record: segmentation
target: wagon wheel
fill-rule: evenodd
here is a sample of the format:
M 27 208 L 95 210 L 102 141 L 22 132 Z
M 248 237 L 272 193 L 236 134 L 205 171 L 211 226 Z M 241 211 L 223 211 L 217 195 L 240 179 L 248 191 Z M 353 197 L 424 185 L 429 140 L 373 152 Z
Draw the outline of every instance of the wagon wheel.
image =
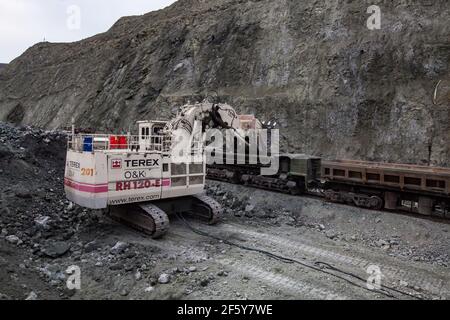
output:
M 377 210 L 381 210 L 383 207 L 383 201 L 380 197 L 376 196 L 372 196 L 369 201 L 370 208 Z

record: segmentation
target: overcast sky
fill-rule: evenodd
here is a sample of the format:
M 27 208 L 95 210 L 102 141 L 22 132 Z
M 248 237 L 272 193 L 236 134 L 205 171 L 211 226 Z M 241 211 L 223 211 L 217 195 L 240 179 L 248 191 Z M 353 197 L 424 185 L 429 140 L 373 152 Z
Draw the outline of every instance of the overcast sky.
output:
M 107 30 L 122 16 L 137 15 L 160 9 L 172 4 L 176 0 L 0 0 L 0 63 L 8 63 L 20 55 L 29 47 L 44 40 L 52 42 L 70 42 L 79 40 Z

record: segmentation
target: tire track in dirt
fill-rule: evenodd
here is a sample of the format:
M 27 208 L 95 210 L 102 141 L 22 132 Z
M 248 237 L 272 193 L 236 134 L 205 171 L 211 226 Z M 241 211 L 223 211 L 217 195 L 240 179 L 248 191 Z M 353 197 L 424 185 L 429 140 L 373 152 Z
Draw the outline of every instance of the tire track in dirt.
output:
M 286 293 L 293 294 L 296 298 L 305 299 L 316 299 L 335 300 L 364 299 L 370 297 L 374 298 L 378 294 L 375 292 L 368 292 L 363 283 L 361 288 L 350 285 L 346 282 L 339 279 L 334 279 L 330 276 L 316 273 L 296 264 L 290 264 L 270 258 L 257 252 L 247 252 L 244 257 L 242 249 L 235 248 L 224 254 L 214 254 L 203 252 L 203 255 L 209 255 L 208 263 L 218 264 L 229 268 L 240 274 L 262 282 L 267 285 L 275 289 Z M 199 242 L 204 242 L 204 237 L 194 233 L 183 225 L 177 224 L 173 224 L 170 231 L 169 239 L 161 243 L 163 247 L 170 248 L 171 251 L 186 247 L 198 249 Z M 222 225 L 212 227 L 220 231 Z M 183 240 L 183 247 L 179 246 L 179 240 Z M 341 294 L 344 292 L 348 293 L 348 295 Z M 205 226 L 199 225 L 200 228 Z
M 175 254 L 186 259 L 222 267 L 226 266 L 239 274 L 251 277 L 277 290 L 305 299 L 335 299 L 342 300 L 358 298 L 387 298 L 374 292 L 369 292 L 364 288 L 358 288 L 331 276 L 324 276 L 316 271 L 312 271 L 296 264 L 288 264 L 255 252 L 249 252 L 243 255 L 241 249 L 234 248 L 223 254 L 218 252 L 222 250 L 213 242 L 205 242 L 205 237 L 195 233 L 180 221 L 173 221 L 169 233 L 161 240 L 138 238 L 133 240 L 144 245 L 152 245 L 169 254 Z M 297 234 L 294 239 L 272 234 L 280 234 L 279 229 L 275 230 L 270 229 L 261 231 L 261 227 L 254 231 L 252 227 L 243 227 L 227 223 L 222 223 L 216 226 L 208 226 L 195 222 L 189 222 L 194 228 L 206 231 L 212 235 L 251 247 L 269 251 L 283 256 L 309 262 L 319 260 L 356 274 L 365 279 L 369 276 L 366 272 L 367 267 L 373 264 L 370 259 L 360 256 L 351 256 L 312 245 L 313 239 L 305 238 L 304 242 Z M 403 270 L 387 265 L 381 266 L 383 274 L 393 281 L 408 280 L 409 283 L 439 294 L 442 292 L 442 279 L 426 277 L 418 279 L 417 275 L 409 275 Z M 349 278 L 360 285 L 365 287 L 365 283 Z M 422 269 L 420 274 L 427 271 Z M 408 292 L 407 288 L 401 289 Z
M 320 259 L 324 262 L 345 267 L 351 267 L 349 271 L 353 272 L 358 271 L 359 275 L 364 278 L 368 277 L 366 271 L 369 266 L 376 265 L 380 268 L 386 280 L 397 284 L 401 281 L 405 281 L 412 286 L 416 286 L 433 294 L 441 296 L 449 296 L 449 291 L 445 286 L 445 280 L 436 277 L 424 276 L 420 276 L 415 273 L 405 271 L 389 265 L 377 263 L 361 257 L 354 257 L 319 248 L 315 246 L 307 245 L 299 241 L 288 239 L 270 234 L 254 231 L 233 225 L 228 224 L 220 226 L 225 230 L 243 235 L 258 240 L 251 243 L 258 243 L 258 248 L 262 245 L 269 245 L 271 250 L 281 250 L 283 247 L 285 250 L 294 251 L 286 254 L 287 257 L 294 255 L 296 257 L 303 255 L 316 260 Z M 429 273 L 429 270 L 418 270 L 422 273 Z
M 301 274 L 297 265 L 290 265 L 268 258 L 257 253 L 249 253 L 243 259 L 239 253 L 214 255 L 203 250 L 197 248 L 199 242 L 203 241 L 204 238 L 193 233 L 190 235 L 186 232 L 192 232 L 181 225 L 173 224 L 170 231 L 170 237 L 160 242 L 152 240 L 160 248 L 181 254 L 188 249 L 204 257 L 209 256 L 208 263 L 213 263 L 223 267 L 227 267 L 242 275 L 260 281 L 273 288 L 295 296 L 304 299 L 348 300 L 352 297 L 335 292 L 335 289 L 328 279 L 313 278 L 313 282 L 311 279 L 299 279 L 297 275 Z M 283 274 L 268 270 L 276 268 L 283 270 Z M 183 245 L 179 245 L 181 238 L 183 241 Z M 356 295 L 363 298 L 366 297 L 361 294 Z
M 299 298 L 306 298 L 328 300 L 346 300 L 351 299 L 347 296 L 335 293 L 325 288 L 317 287 L 316 286 L 294 278 L 265 270 L 267 267 L 267 263 L 265 269 L 261 268 L 261 261 L 258 263 L 255 262 L 251 263 L 239 261 L 235 259 L 225 258 L 215 260 L 215 261 L 240 273 L 263 282 L 275 288 L 284 290 L 300 296 Z

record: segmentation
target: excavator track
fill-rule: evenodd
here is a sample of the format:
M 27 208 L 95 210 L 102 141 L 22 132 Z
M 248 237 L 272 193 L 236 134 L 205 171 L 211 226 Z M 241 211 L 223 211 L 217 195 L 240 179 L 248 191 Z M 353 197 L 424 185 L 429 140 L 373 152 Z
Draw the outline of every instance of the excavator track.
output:
M 130 205 L 112 210 L 110 212 L 110 217 L 114 220 L 146 234 L 150 236 L 154 239 L 160 238 L 166 234 L 169 228 L 170 223 L 167 214 L 157 206 L 151 203 L 144 203 L 136 205 Z
M 193 195 L 194 201 L 194 206 L 192 214 L 195 218 L 200 218 L 200 220 L 205 221 L 207 224 L 212 225 L 217 224 L 223 212 L 222 206 L 216 201 L 210 197 L 205 195 Z

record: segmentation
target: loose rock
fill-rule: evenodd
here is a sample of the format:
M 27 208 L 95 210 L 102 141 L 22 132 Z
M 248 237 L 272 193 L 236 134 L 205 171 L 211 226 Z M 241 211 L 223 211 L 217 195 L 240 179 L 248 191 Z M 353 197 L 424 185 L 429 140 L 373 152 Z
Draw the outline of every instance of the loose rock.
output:
M 161 284 L 166 284 L 170 282 L 170 275 L 168 274 L 161 274 L 158 279 L 158 282 Z
M 32 290 L 32 293 L 31 291 L 25 300 L 36 300 L 38 299 L 38 295 L 34 292 Z
M 63 242 L 51 242 L 47 244 L 41 249 L 41 252 L 47 256 L 52 258 L 56 258 L 60 257 L 64 255 L 70 250 L 71 246 L 69 243 Z
M 10 243 L 13 244 L 19 244 L 21 241 L 18 237 L 14 235 L 9 235 L 11 236 L 6 236 L 5 240 Z
M 121 253 L 125 252 L 125 250 L 130 246 L 127 243 L 118 241 L 111 249 L 110 252 L 115 255 L 121 254 Z

